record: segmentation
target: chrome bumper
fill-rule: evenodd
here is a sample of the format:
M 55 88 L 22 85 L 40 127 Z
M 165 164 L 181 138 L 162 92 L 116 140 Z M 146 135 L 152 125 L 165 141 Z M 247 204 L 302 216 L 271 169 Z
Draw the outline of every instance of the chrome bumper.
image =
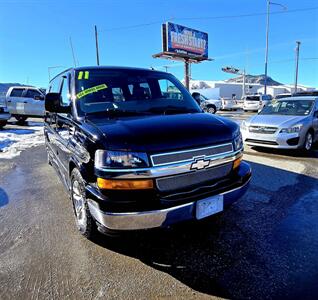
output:
M 11 115 L 8 113 L 0 113 L 0 120 L 5 120 L 6 121 L 10 119 Z
M 106 228 L 113 230 L 137 230 L 168 226 L 178 222 L 195 219 L 196 201 L 165 209 L 159 210 L 140 212 L 115 213 L 109 212 L 104 212 L 100 210 L 98 203 L 92 200 L 88 200 L 88 204 L 90 212 L 96 221 Z M 226 206 L 234 202 L 244 194 L 249 186 L 250 177 L 243 185 L 232 190 L 222 193 L 224 200 L 224 205 Z

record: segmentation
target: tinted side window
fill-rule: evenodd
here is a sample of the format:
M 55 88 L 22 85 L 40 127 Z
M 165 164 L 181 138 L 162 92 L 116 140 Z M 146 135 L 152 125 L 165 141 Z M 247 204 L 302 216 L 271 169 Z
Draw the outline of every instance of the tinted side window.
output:
M 36 96 L 42 96 L 42 95 L 39 91 L 31 89 L 28 89 L 26 93 L 25 97 L 30 98 L 34 98 Z
M 57 93 L 61 92 L 60 91 L 60 85 L 61 77 L 59 77 L 55 78 L 55 79 L 51 81 L 50 86 L 48 92 Z
M 183 98 L 183 96 L 181 92 L 170 80 L 166 79 L 162 79 L 158 80 L 162 97 L 166 98 L 182 100 Z
M 65 76 L 64 78 L 63 76 L 62 87 L 61 95 L 62 99 L 62 105 L 65 106 L 69 106 L 70 102 L 70 97 L 68 85 L 68 78 Z
M 22 97 L 22 96 L 24 89 L 13 89 L 11 92 L 10 96 L 13 97 Z

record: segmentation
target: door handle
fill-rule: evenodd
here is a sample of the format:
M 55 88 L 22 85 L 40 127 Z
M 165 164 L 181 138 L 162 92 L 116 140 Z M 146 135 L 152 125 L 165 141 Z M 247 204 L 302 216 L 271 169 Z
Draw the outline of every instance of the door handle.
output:
M 29 103 L 26 101 L 24 101 L 24 103 Z

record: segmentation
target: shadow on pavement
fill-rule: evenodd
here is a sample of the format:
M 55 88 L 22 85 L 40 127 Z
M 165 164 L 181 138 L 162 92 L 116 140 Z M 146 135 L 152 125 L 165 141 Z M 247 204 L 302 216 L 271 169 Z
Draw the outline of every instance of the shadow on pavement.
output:
M 301 158 L 305 157 L 318 158 L 318 143 L 314 145 L 312 150 L 308 152 L 300 150 L 294 149 L 296 150 L 278 149 L 268 148 L 262 147 L 258 147 L 256 146 L 250 147 L 254 150 L 261 153 L 273 154 L 281 156 L 297 157 Z
M 1 187 L 0 190 L 0 207 L 7 205 L 9 203 L 9 199 L 7 194 Z
M 180 224 L 169 229 L 152 230 L 141 232 L 127 233 L 116 238 L 106 237 L 101 235 L 96 238 L 95 243 L 113 251 L 136 258 L 155 269 L 169 274 L 184 284 L 195 290 L 206 294 L 220 297 L 240 299 L 291 299 L 301 297 L 305 299 L 317 298 L 318 294 L 317 280 L 318 270 L 318 214 L 317 195 L 318 180 L 311 177 L 255 163 L 251 163 L 253 171 L 253 177 L 250 188 L 246 195 L 239 201 L 224 213 L 199 222 L 191 222 Z

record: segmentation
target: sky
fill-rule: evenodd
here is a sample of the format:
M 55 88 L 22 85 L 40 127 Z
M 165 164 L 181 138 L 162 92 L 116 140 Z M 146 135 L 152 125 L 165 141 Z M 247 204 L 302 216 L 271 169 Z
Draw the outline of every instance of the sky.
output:
M 49 72 L 51 77 L 69 67 L 74 66 L 70 42 L 71 38 L 78 66 L 96 65 L 94 25 L 98 28 L 101 65 L 119 66 L 152 67 L 162 71 L 164 66 L 169 65 L 169 72 L 183 80 L 183 63 L 160 59 L 153 59 L 152 55 L 161 51 L 161 24 L 168 21 L 207 32 L 209 36 L 209 56 L 213 61 L 192 65 L 192 78 L 198 80 L 224 80 L 234 76 L 221 71 L 222 66 L 232 66 L 245 69 L 248 74 L 264 74 L 266 18 L 266 0 L 121 0 L 0 0 L 0 83 L 16 82 L 44 87 L 48 86 Z M 295 76 L 295 50 L 296 42 L 301 40 L 298 83 L 318 88 L 318 0 L 274 0 L 285 7 L 271 4 L 269 35 L 269 54 L 268 75 L 274 79 L 285 84 L 293 84 Z

